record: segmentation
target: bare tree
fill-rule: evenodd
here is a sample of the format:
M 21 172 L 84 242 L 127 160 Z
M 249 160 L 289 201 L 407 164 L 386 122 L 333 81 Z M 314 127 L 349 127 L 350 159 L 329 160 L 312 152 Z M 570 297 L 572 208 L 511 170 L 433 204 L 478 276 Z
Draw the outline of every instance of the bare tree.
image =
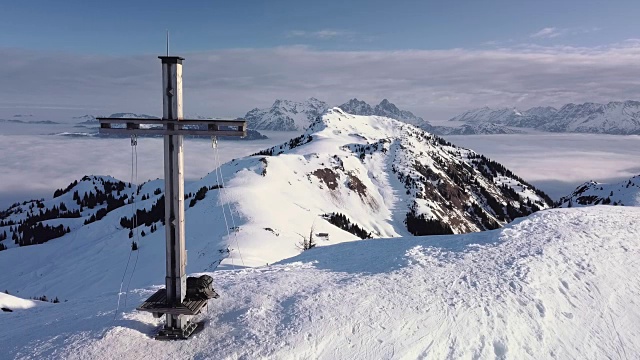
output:
M 296 245 L 297 248 L 303 251 L 305 251 L 315 247 L 317 245 L 315 241 L 313 236 L 314 230 L 314 226 L 313 224 L 310 228 L 309 236 L 307 237 L 299 233 L 295 233 L 302 237 L 303 240 L 297 244 Z

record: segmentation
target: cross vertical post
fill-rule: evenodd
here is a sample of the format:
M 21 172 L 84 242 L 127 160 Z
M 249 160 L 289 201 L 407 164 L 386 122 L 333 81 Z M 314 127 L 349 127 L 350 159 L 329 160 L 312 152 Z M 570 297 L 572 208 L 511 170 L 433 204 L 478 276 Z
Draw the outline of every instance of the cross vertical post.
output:
M 168 305 L 179 306 L 184 300 L 186 293 L 186 260 L 184 210 L 184 183 L 183 178 L 184 166 L 183 135 L 164 135 L 165 211 L 166 251 L 166 293 Z M 182 64 L 183 58 L 175 56 L 160 56 L 162 63 L 163 95 L 163 120 L 183 120 L 182 91 Z M 181 330 L 185 324 L 183 315 L 166 313 L 166 330 Z M 175 124 L 168 124 L 164 126 L 169 130 L 174 130 Z
M 159 290 L 148 298 L 137 310 L 151 312 L 155 318 L 166 315 L 166 324 L 157 334 L 156 339 L 172 340 L 177 339 L 187 339 L 194 331 L 198 325 L 189 321 L 187 317 L 199 314 L 207 305 L 209 299 L 218 297 L 212 285 L 213 279 L 207 275 L 191 278 L 186 278 L 186 269 L 187 259 L 185 239 L 184 168 L 183 136 L 220 136 L 243 137 L 247 134 L 246 121 L 241 119 L 229 120 L 206 120 L 184 119 L 182 99 L 182 63 L 184 57 L 168 56 L 160 56 L 162 68 L 163 118 L 97 118 L 100 124 L 99 133 L 106 136 L 164 136 L 165 209 L 166 265 L 165 288 Z

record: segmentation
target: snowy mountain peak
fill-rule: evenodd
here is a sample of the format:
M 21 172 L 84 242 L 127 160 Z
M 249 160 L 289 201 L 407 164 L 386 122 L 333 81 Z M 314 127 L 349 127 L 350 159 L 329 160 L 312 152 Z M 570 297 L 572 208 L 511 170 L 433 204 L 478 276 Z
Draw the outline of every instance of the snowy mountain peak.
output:
M 244 118 L 247 122 L 248 128 L 260 130 L 293 131 L 302 131 L 316 118 L 322 114 L 329 106 L 325 103 L 315 98 L 311 98 L 303 102 L 299 102 L 277 99 L 270 108 L 260 109 L 256 108 L 248 112 Z
M 386 99 L 384 99 L 377 105 L 373 108 L 365 102 L 354 98 L 338 107 L 350 114 L 368 116 L 373 115 L 390 118 L 414 125 L 429 131 L 432 129 L 430 124 L 420 117 L 418 117 L 409 111 L 404 110 L 400 110 L 397 106 Z
M 357 98 L 353 98 L 338 107 L 348 113 L 356 115 L 363 115 L 365 116 L 374 115 L 374 110 L 369 104 L 364 101 L 358 100 Z
M 249 128 L 261 130 L 292 131 L 301 131 L 307 128 L 316 118 L 320 116 L 329 108 L 328 104 L 315 98 L 311 98 L 303 102 L 298 102 L 287 100 L 276 100 L 270 108 L 260 109 L 256 108 L 248 112 L 244 118 L 247 120 Z M 427 130 L 433 129 L 430 124 L 421 118 L 406 110 L 401 110 L 394 104 L 385 99 L 373 108 L 365 102 L 354 98 L 338 107 L 350 114 L 368 116 L 373 115 L 382 116 L 394 119 L 420 127 Z
M 391 116 L 387 116 L 385 117 L 396 118 L 401 116 L 401 110 L 394 104 L 388 101 L 387 99 L 383 99 L 375 108 L 374 111 L 378 116 L 393 115 L 393 117 Z
M 600 183 L 593 181 L 589 181 L 577 187 L 573 193 L 561 198 L 558 202 L 558 207 L 574 207 L 598 205 L 640 206 L 640 175 L 637 175 L 627 180 L 616 183 Z
M 306 159 L 304 173 L 310 174 L 312 183 L 318 182 L 320 188 L 328 187 L 332 198 L 348 200 L 351 205 L 344 209 L 357 224 L 367 224 L 365 228 L 380 236 L 394 236 L 405 233 L 459 233 L 494 228 L 514 218 L 551 205 L 551 201 L 541 192 L 500 165 L 470 150 L 459 148 L 414 126 L 393 119 L 377 116 L 361 116 L 349 114 L 339 108 L 331 108 L 310 126 L 304 134 L 284 144 L 264 150 L 255 155 L 264 156 L 263 165 L 257 172 L 267 177 L 297 177 L 283 172 L 287 159 L 302 156 Z M 306 189 L 305 194 L 313 193 L 314 189 Z M 279 169 L 274 173 L 268 169 Z

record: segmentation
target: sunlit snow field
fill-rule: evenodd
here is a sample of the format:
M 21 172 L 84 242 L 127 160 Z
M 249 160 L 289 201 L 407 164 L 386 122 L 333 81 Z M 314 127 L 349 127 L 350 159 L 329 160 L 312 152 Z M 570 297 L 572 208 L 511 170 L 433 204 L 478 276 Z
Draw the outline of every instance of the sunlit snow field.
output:
M 503 164 L 521 177 L 539 187 L 555 199 L 568 194 L 578 185 L 585 181 L 615 182 L 640 173 L 640 136 L 628 136 L 585 134 L 560 134 L 539 133 L 533 134 L 450 136 L 445 138 L 457 145 L 470 148 Z M 60 125 L 42 125 L 0 124 L 0 209 L 16 201 L 43 197 L 85 175 L 110 175 L 122 180 L 129 181 L 131 177 L 131 148 L 129 139 L 74 138 L 47 134 L 62 131 L 69 131 L 70 126 Z M 210 139 L 185 140 L 185 169 L 187 181 L 201 178 L 216 167 Z M 138 182 L 163 177 L 162 156 L 162 138 L 143 138 L 138 141 Z M 285 141 L 298 135 L 294 132 L 264 132 L 270 139 L 253 141 L 221 141 L 219 145 L 220 158 L 222 162 L 249 155 L 257 151 Z

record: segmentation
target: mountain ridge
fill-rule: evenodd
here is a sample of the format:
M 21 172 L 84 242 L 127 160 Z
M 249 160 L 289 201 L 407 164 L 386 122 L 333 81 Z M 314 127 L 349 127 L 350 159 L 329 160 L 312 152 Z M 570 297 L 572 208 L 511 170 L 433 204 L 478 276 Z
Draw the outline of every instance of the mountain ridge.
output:
M 260 130 L 289 131 L 304 131 L 308 126 L 325 112 L 331 108 L 327 103 L 311 97 L 310 99 L 300 102 L 279 99 L 274 101 L 273 105 L 269 108 L 255 108 L 246 113 L 244 118 L 248 123 L 249 128 Z M 368 116 L 381 116 L 394 119 L 420 127 L 429 131 L 432 127 L 428 122 L 408 111 L 399 109 L 396 105 L 385 99 L 374 107 L 361 100 L 354 98 L 338 107 L 350 114 Z
M 579 186 L 570 194 L 559 199 L 558 203 L 558 207 L 575 207 L 599 205 L 630 206 L 640 206 L 640 175 L 636 175 L 626 180 L 615 183 L 601 183 L 594 181 L 589 181 L 584 183 Z
M 554 132 L 599 133 L 621 135 L 640 134 L 640 102 L 631 100 L 625 101 L 612 101 L 606 104 L 588 102 L 580 104 L 569 103 L 557 109 L 553 107 L 534 107 L 522 112 L 515 108 L 503 108 L 493 109 L 486 107 L 470 110 L 450 119 L 450 121 L 473 123 L 492 123 L 515 127 L 531 128 L 545 131 Z
M 200 180 L 185 185 L 188 242 L 191 256 L 188 265 L 189 271 L 204 271 L 240 263 L 246 266 L 257 266 L 295 255 L 301 234 L 325 233 L 329 236 L 318 240 L 319 246 L 357 240 L 363 237 L 391 237 L 432 234 L 463 233 L 497 228 L 517 218 L 552 206 L 552 201 L 547 196 L 502 166 L 473 151 L 461 148 L 411 125 L 384 117 L 351 115 L 334 107 L 311 125 L 304 134 L 285 143 L 224 164 Z M 0 213 L 0 232 L 7 231 L 7 239 L 2 241 L 14 247 L 16 242 L 68 253 L 85 241 L 104 241 L 104 246 L 116 252 L 130 247 L 134 239 L 144 254 L 150 242 L 163 240 L 163 181 L 158 179 L 137 186 L 108 177 L 88 176 L 54 193 L 52 198 L 19 203 Z M 63 267 L 29 283 L 28 287 L 33 296 L 42 296 L 51 282 L 61 280 Z M 28 262 L 16 264 L 10 269 L 0 268 L 10 278 L 19 281 L 32 272 Z M 222 213 L 228 205 L 233 207 L 236 231 L 229 235 Z M 80 271 L 78 276 L 89 283 L 98 274 L 94 271 Z M 142 273 L 160 271 L 154 263 L 139 269 Z M 36 254 L 22 249 L 9 248 L 6 252 L 21 254 Z M 117 274 L 110 274 L 107 281 L 120 283 Z M 161 247 L 154 247 L 153 256 L 162 256 Z M 73 289 L 88 295 L 92 287 Z M 132 227 L 132 213 L 136 213 L 138 227 Z M 62 297 L 70 295 L 50 292 L 43 295 Z M 107 253 L 93 255 L 96 260 Z M 149 285 L 141 280 L 136 286 Z M 241 256 L 238 243 L 243 243 Z

